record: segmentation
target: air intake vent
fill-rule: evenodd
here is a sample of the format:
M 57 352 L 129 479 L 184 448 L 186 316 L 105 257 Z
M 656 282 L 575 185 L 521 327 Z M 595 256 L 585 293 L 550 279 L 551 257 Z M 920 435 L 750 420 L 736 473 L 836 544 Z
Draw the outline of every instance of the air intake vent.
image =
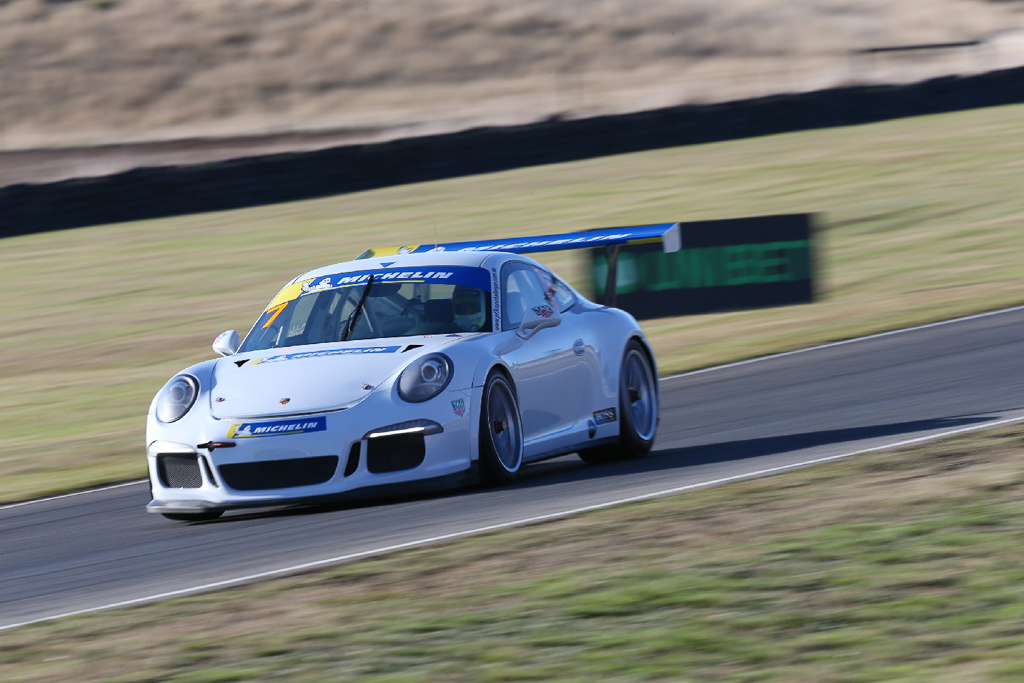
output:
M 157 456 L 158 475 L 162 484 L 167 487 L 172 488 L 193 489 L 202 487 L 203 481 L 197 455 L 165 454 Z
M 412 434 L 398 434 L 367 439 L 367 468 L 370 472 L 375 474 L 399 471 L 415 468 L 424 462 L 425 455 L 425 444 L 423 435 L 419 433 Z
M 225 484 L 233 489 L 242 491 L 259 490 L 268 490 L 317 485 L 329 481 L 334 475 L 339 462 L 338 455 L 316 457 L 220 465 L 218 469 Z
M 352 444 L 344 473 L 344 477 L 348 477 L 355 473 L 358 468 L 360 455 L 360 442 L 358 440 Z

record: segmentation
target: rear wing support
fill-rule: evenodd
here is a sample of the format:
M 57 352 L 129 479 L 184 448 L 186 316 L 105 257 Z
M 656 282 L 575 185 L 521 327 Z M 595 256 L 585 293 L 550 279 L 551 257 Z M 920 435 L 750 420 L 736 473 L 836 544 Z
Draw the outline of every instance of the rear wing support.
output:
M 616 303 L 617 287 L 617 264 L 620 246 L 618 245 L 613 245 L 604 247 L 607 267 L 604 300 L 606 305 L 614 307 Z

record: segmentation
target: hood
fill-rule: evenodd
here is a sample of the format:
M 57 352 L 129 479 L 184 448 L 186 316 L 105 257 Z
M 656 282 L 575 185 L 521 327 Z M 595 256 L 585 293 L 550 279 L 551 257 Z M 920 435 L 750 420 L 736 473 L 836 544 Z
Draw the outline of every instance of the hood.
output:
M 211 414 L 218 419 L 248 418 L 313 413 L 350 407 L 360 401 L 414 359 L 424 353 L 439 349 L 458 339 L 449 337 L 407 337 L 399 339 L 371 340 L 384 342 L 376 345 L 365 340 L 244 353 L 218 360 L 214 369 L 210 401 Z

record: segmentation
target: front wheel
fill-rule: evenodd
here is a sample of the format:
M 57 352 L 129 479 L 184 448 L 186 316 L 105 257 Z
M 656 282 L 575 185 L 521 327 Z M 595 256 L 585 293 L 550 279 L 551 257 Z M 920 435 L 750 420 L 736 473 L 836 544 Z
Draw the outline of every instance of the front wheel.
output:
M 619 378 L 619 410 L 620 434 L 617 443 L 581 450 L 578 455 L 586 462 L 594 464 L 644 455 L 652 448 L 659 417 L 659 398 L 657 382 L 651 360 L 639 342 L 634 339 L 627 344 L 623 357 Z
M 485 482 L 492 484 L 502 484 L 510 482 L 515 479 L 522 464 L 524 449 L 523 427 L 516 397 L 513 387 L 504 375 L 497 372 L 489 376 L 484 388 L 482 401 L 479 452 L 481 474 Z

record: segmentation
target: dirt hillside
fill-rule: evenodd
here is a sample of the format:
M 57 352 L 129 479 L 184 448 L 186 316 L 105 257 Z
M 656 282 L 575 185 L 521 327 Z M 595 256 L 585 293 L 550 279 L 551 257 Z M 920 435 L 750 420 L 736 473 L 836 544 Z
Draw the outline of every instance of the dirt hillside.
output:
M 971 73 L 1024 64 L 1024 0 L 517 0 L 330 0 L 0 0 L 0 184 L 109 172 L 140 163 L 178 163 L 286 149 L 307 149 L 346 142 L 535 121 L 555 116 L 577 117 L 814 89 L 844 84 L 912 81 L 944 74 Z M 149 141 L 162 145 L 111 148 L 102 153 L 69 148 Z M 924 45 L 927 49 L 877 52 L 872 49 Z M 189 138 L 205 138 L 202 144 L 165 143 Z

